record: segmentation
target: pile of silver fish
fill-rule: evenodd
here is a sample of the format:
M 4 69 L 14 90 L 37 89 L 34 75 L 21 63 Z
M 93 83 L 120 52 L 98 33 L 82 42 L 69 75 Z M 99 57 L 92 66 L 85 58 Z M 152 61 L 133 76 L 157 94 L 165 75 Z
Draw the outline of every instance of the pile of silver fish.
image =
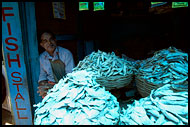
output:
M 128 57 L 124 54 L 122 54 L 122 59 L 127 60 L 125 61 L 130 61 L 132 65 L 135 69 L 134 70 L 134 74 L 136 74 L 141 62 L 141 60 L 136 60 Z
M 155 90 L 152 90 L 150 96 L 141 99 L 137 101 L 136 99 L 132 104 L 128 104 L 126 109 L 122 108 L 120 116 L 120 120 L 119 125 L 188 125 L 188 92 L 186 91 L 176 91 L 173 89 L 171 84 L 167 84 Z
M 142 61 L 140 64 L 140 69 L 139 67 L 137 76 L 139 76 L 149 82 L 155 84 L 172 84 L 172 87 L 179 90 L 180 89 L 187 89 L 188 87 L 188 54 L 181 51 L 182 50 L 177 49 L 174 47 L 170 47 L 167 49 L 160 50 L 156 52 L 155 52 L 153 57 L 147 59 Z
M 133 74 L 136 69 L 133 65 L 135 63 L 131 61 L 127 61 L 126 59 L 116 56 L 114 52 L 110 53 L 103 52 L 99 50 L 97 51 L 99 52 L 93 52 L 87 56 L 81 61 L 79 61 L 78 65 L 72 70 L 74 71 L 83 70 L 92 71 L 96 73 L 97 73 L 97 77 L 103 77 L 101 76 L 107 77 L 111 76 L 120 75 L 125 76 Z
M 35 110 L 34 123 L 36 125 L 114 125 L 118 124 L 119 120 L 119 110 L 120 112 L 119 102 L 117 102 L 117 98 L 95 81 L 95 76 L 94 72 L 88 72 L 85 70 L 81 70 L 83 71 L 78 71 L 67 74 L 65 78 L 60 80 L 53 88 L 48 91 L 47 95 L 39 104 L 33 106 L 38 108 Z

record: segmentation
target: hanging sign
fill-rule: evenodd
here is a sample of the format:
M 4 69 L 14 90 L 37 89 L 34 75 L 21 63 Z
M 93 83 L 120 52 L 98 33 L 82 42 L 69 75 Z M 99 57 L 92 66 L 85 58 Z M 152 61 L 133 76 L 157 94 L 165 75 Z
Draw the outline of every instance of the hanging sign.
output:
M 151 2 L 151 8 L 164 5 L 165 4 L 167 4 L 167 2 Z
M 53 12 L 54 18 L 65 19 L 66 19 L 65 10 L 65 3 L 63 2 L 52 2 L 53 10 Z
M 2 38 L 3 54 L 5 62 L 6 72 L 8 80 L 10 96 L 11 100 L 11 105 L 14 119 L 14 123 L 17 125 L 32 125 L 32 120 L 31 107 L 29 95 L 28 82 L 27 84 L 26 68 L 24 60 L 24 56 L 23 45 L 21 28 L 19 12 L 18 2 L 2 2 Z
M 79 11 L 88 10 L 89 10 L 89 2 L 79 2 Z
M 104 2 L 93 2 L 94 11 L 97 11 L 104 10 Z
M 188 2 L 172 2 L 172 8 L 177 8 L 184 7 L 188 7 Z

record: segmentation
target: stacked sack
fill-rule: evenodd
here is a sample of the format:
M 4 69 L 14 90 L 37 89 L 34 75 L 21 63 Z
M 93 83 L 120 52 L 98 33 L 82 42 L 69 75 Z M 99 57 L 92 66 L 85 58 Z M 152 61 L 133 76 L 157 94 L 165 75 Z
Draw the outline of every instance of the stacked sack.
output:
M 71 73 L 67 74 L 65 78 L 60 80 L 53 88 L 48 91 L 47 95 L 41 102 L 33 106 L 38 108 L 35 110 L 35 114 L 34 123 L 36 125 L 114 125 L 118 124 L 119 118 L 119 112 L 120 108 L 116 98 L 112 94 L 105 90 L 105 88 L 100 86 L 95 80 L 94 72 L 88 72 L 84 70 L 82 71 L 78 71 Z
M 160 84 L 164 85 L 165 84 L 172 84 L 172 87 L 175 89 L 182 89 L 180 90 L 187 89 L 188 87 L 188 54 L 181 51 L 182 50 L 177 49 L 174 47 L 170 47 L 167 49 L 165 49 L 155 52 L 153 57 L 147 59 L 142 61 L 140 64 L 140 68 L 139 66 L 137 77 L 140 78 L 144 79 L 148 82 L 156 85 L 156 84 L 160 85 Z
M 156 90 L 152 90 L 150 96 L 143 98 L 138 101 L 137 100 L 132 104 L 128 104 L 126 109 L 123 108 L 121 111 L 119 124 L 122 125 L 188 125 L 188 90 L 184 91 L 177 91 L 169 84 L 168 84 L 161 87 Z

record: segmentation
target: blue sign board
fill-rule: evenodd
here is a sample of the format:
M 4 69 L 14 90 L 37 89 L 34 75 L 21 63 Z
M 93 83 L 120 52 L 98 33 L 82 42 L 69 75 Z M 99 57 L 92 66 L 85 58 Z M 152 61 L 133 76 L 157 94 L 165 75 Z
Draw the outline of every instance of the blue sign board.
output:
M 32 125 L 32 117 L 30 100 L 29 93 L 27 78 L 26 71 L 26 66 L 24 60 L 24 54 L 22 36 L 20 20 L 18 2 L 2 2 L 2 39 L 3 53 L 7 75 L 9 87 L 11 102 L 12 110 L 14 118 L 14 123 L 17 125 Z

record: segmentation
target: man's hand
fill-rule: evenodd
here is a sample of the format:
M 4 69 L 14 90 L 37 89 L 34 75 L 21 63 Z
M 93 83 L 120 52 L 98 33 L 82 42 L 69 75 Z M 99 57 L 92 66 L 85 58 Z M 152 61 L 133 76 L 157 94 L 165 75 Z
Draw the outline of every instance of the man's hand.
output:
M 45 96 L 46 96 L 49 89 L 54 88 L 52 87 L 56 84 L 50 81 L 44 80 L 45 81 L 41 81 L 40 80 L 39 85 L 38 89 L 40 89 L 36 92 L 40 94 L 40 97 L 41 95 L 43 99 Z

